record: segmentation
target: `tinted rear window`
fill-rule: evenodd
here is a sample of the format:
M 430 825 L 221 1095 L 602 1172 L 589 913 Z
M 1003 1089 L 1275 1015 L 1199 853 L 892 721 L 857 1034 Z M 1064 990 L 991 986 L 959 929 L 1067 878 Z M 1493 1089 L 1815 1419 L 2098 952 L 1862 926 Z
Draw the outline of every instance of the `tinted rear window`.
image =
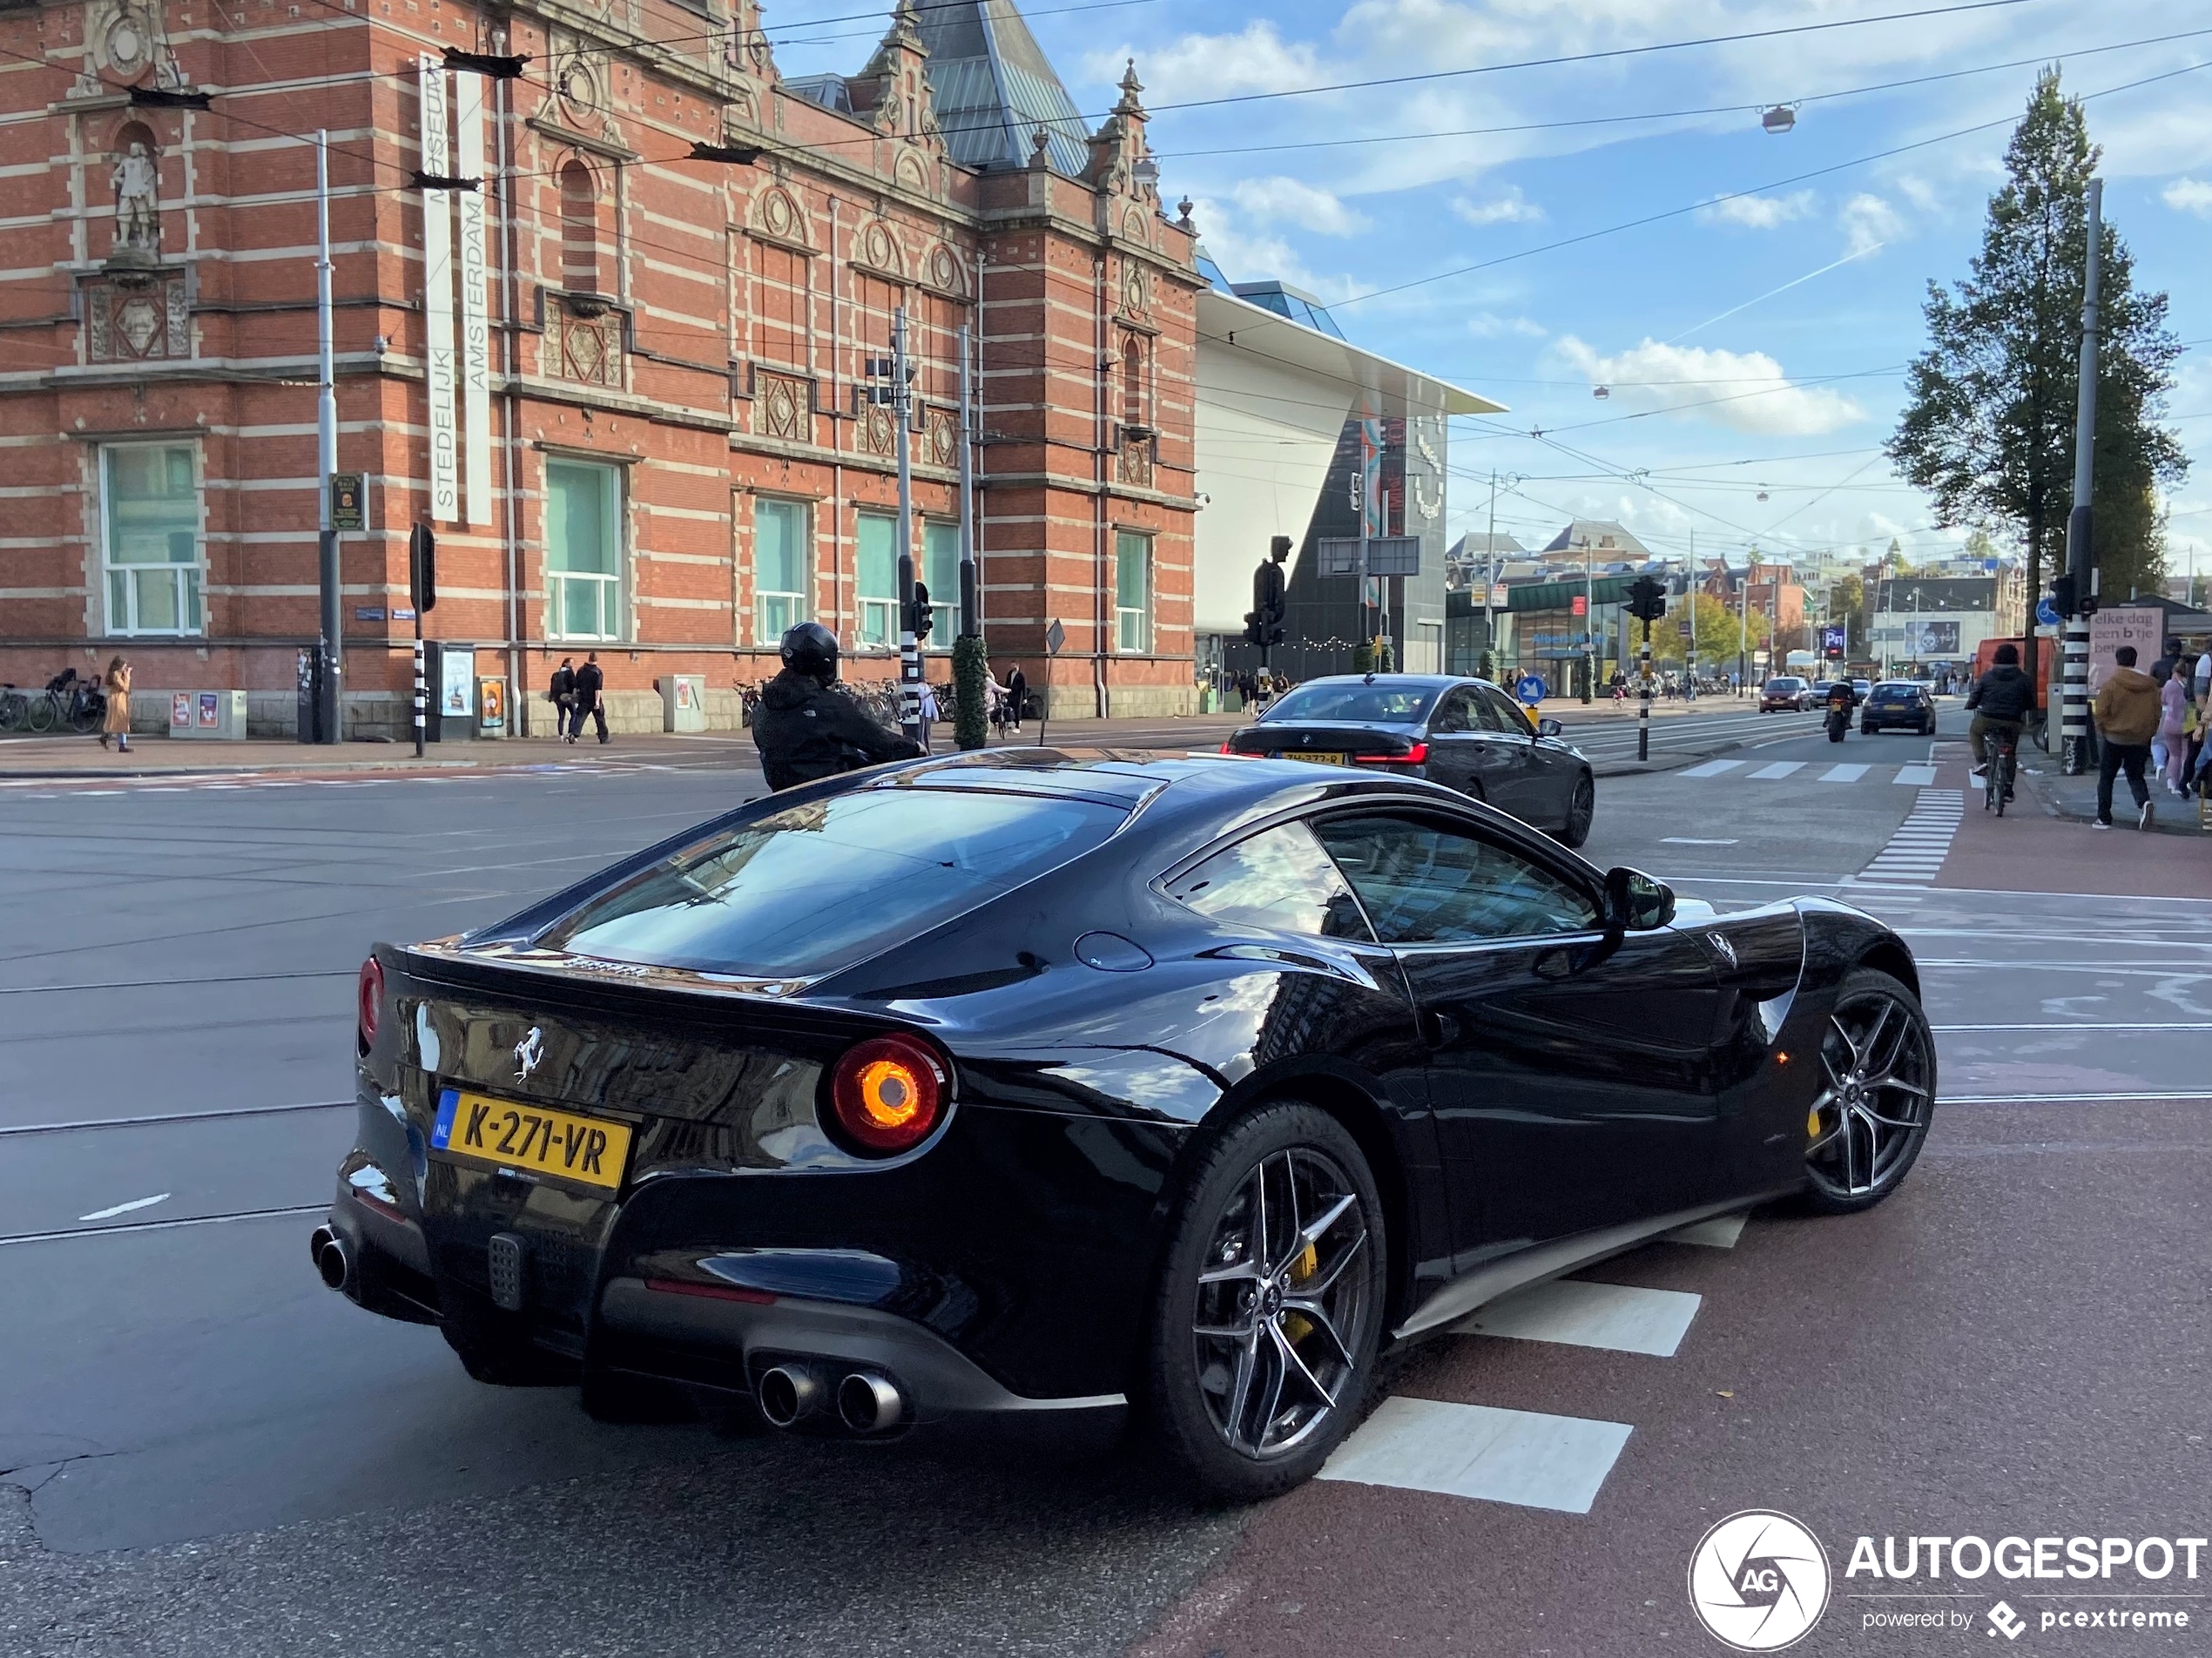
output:
M 1919 694 L 1915 687 L 1884 685 L 1876 687 L 1871 691 L 1870 700 L 1885 703 L 1917 701 Z
M 1434 686 L 1352 684 L 1305 684 L 1286 693 L 1261 718 L 1264 723 L 1320 721 L 1365 724 L 1416 724 L 1425 718 L 1439 691 Z
M 696 843 L 556 923 L 539 942 L 593 957 L 761 977 L 811 976 L 840 970 L 1028 880 L 1102 843 L 1127 819 L 1123 809 L 1094 801 L 1026 795 L 888 788 L 863 791 L 785 809 Z

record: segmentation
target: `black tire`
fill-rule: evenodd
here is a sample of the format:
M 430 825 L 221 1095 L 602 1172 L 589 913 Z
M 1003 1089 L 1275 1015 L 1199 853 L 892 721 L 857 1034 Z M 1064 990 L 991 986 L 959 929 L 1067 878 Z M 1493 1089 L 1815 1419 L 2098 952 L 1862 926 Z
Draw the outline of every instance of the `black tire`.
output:
M 1885 1201 L 1903 1183 L 1925 1142 L 1938 1088 L 1936 1046 L 1919 999 L 1903 983 L 1890 974 L 1864 966 L 1848 974 L 1838 993 L 1828 1030 L 1823 1034 L 1815 1075 L 1820 1088 L 1808 1107 L 1807 1183 L 1802 1203 L 1811 1212 L 1832 1215 L 1858 1213 Z M 1878 1086 L 1866 1079 L 1869 1070 L 1892 1080 Z M 1877 1009 L 1888 1008 L 1885 1022 L 1872 1024 Z M 1902 1017 L 1901 1027 L 1885 1022 Z
M 105 697 L 89 697 L 74 703 L 68 715 L 68 723 L 71 730 L 80 735 L 88 735 L 101 728 L 105 721 Z
M 1262 1106 L 1230 1123 L 1197 1159 L 1171 1223 L 1163 1270 L 1150 1318 L 1145 1403 L 1150 1426 L 1166 1451 L 1207 1496 L 1244 1503 L 1277 1496 L 1309 1479 L 1360 1419 L 1373 1378 L 1387 1284 L 1387 1241 L 1381 1199 L 1359 1144 L 1337 1120 L 1313 1106 L 1283 1101 Z M 1293 1250 L 1292 1219 L 1309 1230 L 1334 1211 L 1339 1218 L 1315 1232 L 1305 1250 Z M 1311 1320 L 1295 1299 L 1301 1269 L 1321 1322 Z M 1246 1253 L 1253 1229 L 1262 1233 L 1257 1260 Z M 1298 1192 L 1317 1214 L 1300 1212 Z
M 1595 815 L 1595 793 L 1593 775 L 1585 770 L 1577 778 L 1560 836 L 1561 842 L 1570 849 L 1580 849 L 1588 838 Z
M 52 698 L 49 696 L 37 698 L 29 703 L 24 723 L 26 728 L 34 732 L 44 732 L 52 729 L 56 722 L 56 710 Z

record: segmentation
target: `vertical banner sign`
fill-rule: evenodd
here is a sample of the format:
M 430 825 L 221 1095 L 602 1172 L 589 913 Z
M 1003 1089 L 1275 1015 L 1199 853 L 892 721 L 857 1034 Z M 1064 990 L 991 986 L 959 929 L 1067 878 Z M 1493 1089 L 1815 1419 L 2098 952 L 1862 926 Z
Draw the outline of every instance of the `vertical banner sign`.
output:
M 453 302 L 452 216 L 448 191 L 422 191 L 423 241 L 431 509 L 435 520 L 446 522 L 460 521 Z M 435 177 L 448 176 L 447 71 L 442 63 L 425 56 L 418 60 L 422 172 Z
M 460 371 L 463 404 L 463 522 L 477 526 L 491 522 L 490 413 L 489 331 L 487 314 L 486 199 L 489 180 L 482 188 L 456 195 L 460 222 L 459 267 L 461 285 Z M 455 84 L 455 111 L 458 125 L 455 166 L 461 178 L 484 179 L 484 103 L 482 78 L 462 72 Z

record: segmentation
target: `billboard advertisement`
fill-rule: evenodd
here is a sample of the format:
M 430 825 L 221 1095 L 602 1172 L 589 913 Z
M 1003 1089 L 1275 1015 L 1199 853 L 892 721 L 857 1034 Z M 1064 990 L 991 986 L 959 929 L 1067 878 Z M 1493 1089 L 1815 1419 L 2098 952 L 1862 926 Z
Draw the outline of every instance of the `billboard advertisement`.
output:
M 1906 634 L 1909 654 L 1918 658 L 1938 657 L 1957 657 L 1960 653 L 1960 624 L 1957 620 L 1925 619 L 1908 625 Z

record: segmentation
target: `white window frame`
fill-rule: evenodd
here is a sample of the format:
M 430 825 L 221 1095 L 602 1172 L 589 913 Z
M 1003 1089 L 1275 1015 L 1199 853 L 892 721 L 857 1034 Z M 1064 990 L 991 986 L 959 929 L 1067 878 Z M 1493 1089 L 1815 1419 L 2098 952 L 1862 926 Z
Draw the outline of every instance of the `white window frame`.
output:
M 1150 533 L 1119 529 L 1116 531 L 1114 585 L 1116 628 L 1115 632 L 1115 654 L 1138 656 L 1153 654 L 1156 576 L 1155 571 L 1155 538 Z M 1144 602 L 1140 607 L 1121 605 L 1121 563 L 1125 544 L 1134 541 L 1143 548 L 1144 577 Z M 1129 644 L 1133 623 L 1137 643 Z
M 860 588 L 862 576 L 861 525 L 871 521 L 887 523 L 892 548 L 893 585 L 896 587 L 896 516 L 873 511 L 860 511 L 855 515 L 854 545 L 855 650 L 896 651 L 900 648 L 900 630 L 898 624 L 898 606 L 895 592 L 890 597 L 862 594 Z
M 765 644 L 776 644 L 789 629 L 813 617 L 813 606 L 808 590 L 813 577 L 813 509 L 812 502 L 788 497 L 756 495 L 754 499 L 753 591 L 752 608 L 756 642 Z M 759 542 L 760 516 L 764 509 L 791 509 L 798 515 L 799 590 L 762 587 Z M 788 608 L 779 623 L 772 621 L 768 606 L 772 600 Z
M 107 637 L 204 637 L 206 633 L 206 493 L 197 443 L 152 441 L 99 444 L 94 455 L 98 498 L 101 605 Z M 197 509 L 193 529 L 194 556 L 191 563 L 130 564 L 114 563 L 109 456 L 125 448 L 183 450 L 190 458 Z M 142 627 L 136 623 L 136 573 L 155 570 L 168 571 L 178 580 L 177 613 L 181 621 L 197 608 L 198 622 L 172 629 Z M 114 575 L 118 572 L 135 573 L 125 587 L 125 615 L 116 614 Z
M 623 575 L 628 559 L 624 535 L 624 468 L 558 456 L 548 461 L 546 496 L 550 504 L 551 474 L 556 468 L 590 469 L 607 475 L 610 486 L 604 495 L 602 536 L 613 551 L 614 570 L 611 573 L 577 572 L 555 570 L 551 563 L 550 534 L 547 535 L 545 559 L 546 614 L 545 636 L 549 641 L 599 644 L 620 642 L 625 635 Z M 567 631 L 567 586 L 573 582 L 599 586 L 598 613 L 610 630 L 597 633 Z

